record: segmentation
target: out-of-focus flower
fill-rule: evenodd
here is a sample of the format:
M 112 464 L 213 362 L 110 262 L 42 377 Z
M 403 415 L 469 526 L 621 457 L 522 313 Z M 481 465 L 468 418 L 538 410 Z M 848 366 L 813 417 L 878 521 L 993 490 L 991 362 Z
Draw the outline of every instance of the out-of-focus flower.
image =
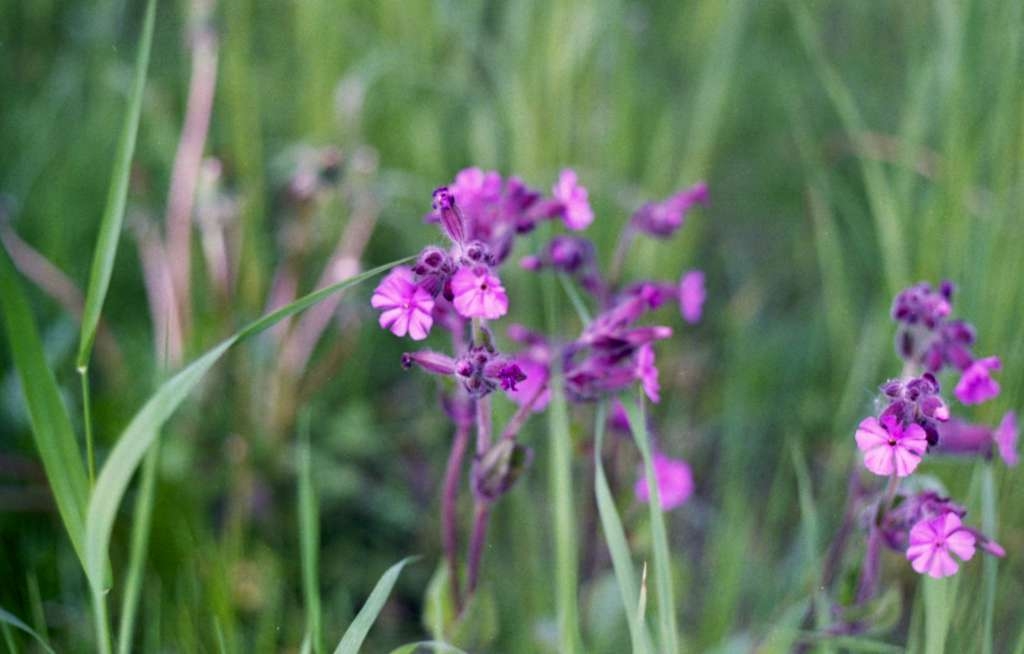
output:
M 430 293 L 415 283 L 412 270 L 404 266 L 400 266 L 391 271 L 379 284 L 371 298 L 371 306 L 382 311 L 378 321 L 381 327 L 389 330 L 397 336 L 402 337 L 407 334 L 414 340 L 424 340 L 428 334 L 433 323 L 432 313 L 434 306 L 434 300 Z
M 655 357 L 653 348 L 649 342 L 640 347 L 637 352 L 637 376 L 640 380 L 645 393 L 650 400 L 656 403 L 660 402 L 660 386 L 658 374 L 658 370 L 655 364 Z
M 678 292 L 679 296 L 679 303 L 681 314 L 688 323 L 694 324 L 700 321 L 702 313 L 702 308 L 706 298 L 705 281 L 705 275 L 699 269 L 685 272 L 680 280 Z
M 590 206 L 587 189 L 578 183 L 578 177 L 575 171 L 571 169 L 564 169 L 561 173 L 558 181 L 554 186 L 552 190 L 553 197 L 563 205 L 563 221 L 568 228 L 576 231 L 585 229 L 593 222 L 594 214 Z
M 661 507 L 663 511 L 669 511 L 684 503 L 690 496 L 694 489 L 694 483 L 691 468 L 684 460 L 671 458 L 659 452 L 654 452 L 652 463 Z M 635 494 L 640 502 L 650 502 L 650 495 L 646 475 L 641 474 L 635 485 Z
M 906 555 L 915 571 L 936 578 L 944 578 L 957 572 L 959 565 L 953 555 L 964 561 L 971 559 L 975 552 L 976 537 L 963 527 L 960 517 L 951 512 L 920 521 L 910 530 L 909 543 Z
M 508 298 L 499 278 L 484 264 L 470 267 L 466 266 L 459 269 L 451 279 L 451 288 L 453 295 L 453 305 L 460 315 L 469 318 L 475 317 L 493 319 L 503 316 L 508 310 Z
M 1017 447 L 1019 432 L 1016 414 L 1011 411 L 1006 413 L 994 433 L 994 440 L 1001 457 L 1008 466 L 1016 466 L 1019 462 L 1019 458 Z
M 919 463 L 927 447 L 927 438 L 923 429 L 917 424 L 912 424 L 905 428 L 900 423 L 898 419 L 891 415 L 884 416 L 881 423 L 874 417 L 868 417 L 861 422 L 856 432 L 855 436 L 858 447 L 864 454 L 864 465 L 873 473 L 884 476 L 895 474 L 899 477 L 905 477 L 912 473 Z
M 708 198 L 708 188 L 704 182 L 700 182 L 695 185 L 676 194 L 661 202 L 650 202 L 644 205 L 634 213 L 631 219 L 632 227 L 651 236 L 658 238 L 667 238 L 671 236 L 683 225 L 687 213 L 695 204 L 707 204 Z
M 965 370 L 955 388 L 955 394 L 960 401 L 965 404 L 979 404 L 996 397 L 1000 391 L 1000 386 L 991 376 L 991 372 L 1001 368 L 1001 363 L 998 357 L 993 356 L 976 360 Z

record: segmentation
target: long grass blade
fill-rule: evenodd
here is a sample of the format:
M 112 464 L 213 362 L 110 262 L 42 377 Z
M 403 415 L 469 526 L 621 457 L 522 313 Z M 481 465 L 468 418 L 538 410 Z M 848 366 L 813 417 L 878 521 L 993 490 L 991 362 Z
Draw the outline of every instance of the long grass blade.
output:
M 304 413 L 301 419 L 297 452 L 299 529 L 301 545 L 301 557 L 307 626 L 307 638 L 311 640 L 313 651 L 317 654 L 322 654 L 321 613 L 321 605 L 318 581 L 318 560 L 319 538 L 318 507 L 312 479 L 312 469 L 309 436 L 309 413 Z
M 419 642 L 411 643 L 404 645 L 392 650 L 390 654 L 416 654 L 421 650 L 433 652 L 436 654 L 467 654 L 465 651 L 449 644 L 439 641 L 421 641 Z
M 639 391 L 636 399 L 624 397 L 623 401 L 628 417 L 630 428 L 642 456 L 649 493 L 649 500 L 654 570 L 656 589 L 659 636 L 661 651 L 670 652 L 679 652 L 679 647 L 669 546 L 660 497 L 654 471 L 652 454 L 650 449 L 642 391 Z
M 0 311 L 10 346 L 14 366 L 17 371 L 27 406 L 34 439 L 62 521 L 69 535 L 74 550 L 84 564 L 84 531 L 88 486 L 87 477 L 72 425 L 54 376 L 47 364 L 38 330 L 6 249 L 0 248 Z
M 606 422 L 606 402 L 598 404 L 595 420 L 594 464 L 595 468 L 595 493 L 600 518 L 612 561 L 613 567 L 626 615 L 630 636 L 632 649 L 635 654 L 649 651 L 644 625 L 639 613 L 639 591 L 624 529 L 611 492 L 603 466 L 601 455 Z
M 159 441 L 156 441 L 146 456 L 143 466 L 140 487 L 132 522 L 131 548 L 118 632 L 118 654 L 128 654 L 131 650 L 135 620 L 137 614 L 147 556 L 159 460 Z
M 38 641 L 41 646 L 49 653 L 53 654 L 53 651 L 45 639 L 32 629 L 26 624 L 15 616 L 4 609 L 0 608 L 0 623 L 12 626 L 28 634 Z
M 418 557 L 409 557 L 397 563 L 387 570 L 378 582 L 365 603 L 343 636 L 333 654 L 358 654 L 365 638 L 388 598 L 403 568 Z
M 127 114 L 122 126 L 105 209 L 102 217 L 92 264 L 81 324 L 80 340 L 76 363 L 80 370 L 87 368 L 102 309 L 109 286 L 123 222 L 129 182 L 130 166 L 134 153 L 152 41 L 156 0 L 148 0 Z
M 997 572 L 998 560 L 991 556 L 985 556 L 983 562 L 983 618 L 981 640 L 981 654 L 990 654 L 993 650 L 993 638 L 994 618 L 997 584 Z M 981 509 L 982 531 L 991 538 L 998 538 L 998 530 L 997 501 L 993 468 L 992 463 L 984 462 L 981 474 Z
M 352 287 L 412 258 L 408 257 L 370 270 L 346 280 L 314 292 L 251 323 L 210 350 L 166 381 L 135 415 L 122 433 L 99 474 L 95 488 L 89 503 L 86 519 L 85 556 L 87 575 L 94 592 L 103 593 L 102 583 L 104 562 L 116 513 L 129 482 L 165 422 L 190 393 L 202 380 L 211 367 L 234 345 L 313 305 L 334 294 Z

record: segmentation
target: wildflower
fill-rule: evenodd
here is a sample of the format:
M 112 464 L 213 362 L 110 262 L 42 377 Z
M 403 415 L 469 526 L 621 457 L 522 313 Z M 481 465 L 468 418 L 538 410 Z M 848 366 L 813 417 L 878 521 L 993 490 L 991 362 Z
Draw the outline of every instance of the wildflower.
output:
M 525 376 L 525 380 L 519 380 L 514 388 L 506 389 L 506 393 L 513 401 L 522 406 L 533 400 L 532 411 L 537 412 L 544 411 L 550 400 L 550 392 L 547 386 L 550 376 L 550 372 L 547 366 L 534 360 L 521 356 L 517 356 L 514 361 Z
M 463 170 L 456 174 L 454 182 L 449 188 L 460 208 L 467 214 L 474 215 L 500 200 L 502 187 L 502 180 L 500 174 L 495 171 L 484 172 L 480 168 L 472 167 Z
M 708 191 L 707 186 L 703 181 L 691 187 L 676 194 L 659 203 L 652 202 L 645 204 L 633 214 L 630 225 L 636 229 L 656 238 L 668 238 L 683 225 L 686 214 L 695 204 L 706 204 L 708 200 Z
M 690 496 L 694 489 L 694 483 L 691 468 L 684 460 L 671 458 L 659 452 L 654 452 L 652 464 L 662 511 L 669 511 L 684 503 Z M 635 484 L 635 494 L 640 502 L 650 502 L 649 489 L 646 476 L 642 474 Z
M 637 368 L 636 375 L 640 379 L 645 393 L 650 400 L 656 403 L 660 402 L 660 385 L 658 377 L 658 370 L 655 364 L 655 359 L 653 347 L 648 342 L 637 349 Z
M 894 415 L 883 416 L 881 424 L 874 416 L 864 419 L 860 424 L 855 435 L 858 447 L 864 454 L 864 464 L 872 472 L 878 475 L 886 476 L 894 474 L 899 477 L 904 477 L 912 473 L 919 463 L 927 447 L 927 438 L 923 429 L 917 424 L 912 424 L 905 428 Z
M 433 193 L 433 206 L 434 214 L 438 217 L 447 236 L 457 245 L 461 245 L 466 240 L 464 220 L 454 196 L 448 187 L 438 187 Z
M 561 172 L 558 182 L 553 186 L 552 193 L 554 198 L 562 204 L 562 214 L 565 225 L 570 229 L 579 231 L 587 228 L 593 221 L 594 215 L 589 203 L 588 192 L 586 188 L 578 184 L 578 175 L 571 169 L 566 169 Z
M 505 315 L 508 309 L 508 298 L 499 278 L 485 265 L 465 266 L 459 269 L 451 279 L 451 286 L 454 307 L 459 314 L 468 318 L 476 317 L 494 319 Z
M 882 385 L 881 390 L 884 397 L 889 403 L 881 416 L 892 415 L 904 424 L 915 423 L 925 430 L 929 445 L 937 444 L 939 437 L 938 425 L 950 419 L 948 407 L 939 394 L 940 384 L 932 373 L 926 372 L 923 376 L 915 378 L 891 380 Z
M 371 299 L 371 307 L 384 310 L 379 319 L 380 326 L 391 331 L 394 335 L 402 337 L 407 334 L 414 340 L 424 340 L 429 333 L 433 322 L 432 313 L 434 306 L 434 301 L 430 293 L 414 282 L 413 271 L 406 267 L 397 267 L 379 283 Z
M 926 574 L 934 578 L 941 578 L 953 575 L 960 567 L 953 555 L 964 561 L 971 559 L 975 552 L 976 539 L 973 533 L 963 527 L 960 517 L 954 513 L 950 512 L 920 521 L 910 531 L 906 555 L 914 570 L 921 574 Z
M 1015 413 L 1011 411 L 1006 413 L 994 433 L 994 440 L 999 453 L 1001 457 L 1008 466 L 1015 467 L 1019 462 L 1019 458 L 1017 450 L 1018 435 L 1019 435 L 1017 419 Z
M 991 372 L 1001 368 L 1000 358 L 992 356 L 974 361 L 964 372 L 955 389 L 956 396 L 963 404 L 979 404 L 996 397 L 1000 391 L 1000 386 L 991 376 Z
M 705 283 L 705 276 L 703 272 L 698 270 L 688 271 L 681 277 L 678 290 L 681 315 L 689 323 L 694 324 L 700 321 L 702 313 L 702 308 L 706 298 Z

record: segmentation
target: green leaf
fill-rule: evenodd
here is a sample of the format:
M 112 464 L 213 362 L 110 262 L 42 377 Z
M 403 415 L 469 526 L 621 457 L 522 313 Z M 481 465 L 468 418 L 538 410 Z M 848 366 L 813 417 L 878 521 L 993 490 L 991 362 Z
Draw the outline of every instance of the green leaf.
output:
M 203 378 L 210 369 L 232 346 L 317 303 L 329 296 L 354 286 L 412 258 L 408 257 L 373 269 L 346 280 L 314 292 L 251 323 L 243 329 L 225 340 L 167 380 L 134 416 L 117 441 L 100 473 L 88 507 L 86 522 L 85 553 L 87 575 L 94 592 L 102 593 L 103 567 L 116 513 L 131 478 L 165 422 Z
M 79 370 L 87 367 L 111 277 L 124 217 L 131 165 L 135 147 L 154 28 L 156 0 L 148 0 L 143 30 L 136 62 L 134 78 L 127 115 L 122 126 L 105 209 L 102 217 L 93 259 L 82 318 L 79 348 L 76 362 Z
M 403 568 L 418 557 L 408 557 L 389 568 L 380 579 L 369 597 L 345 633 L 335 650 L 335 654 L 358 654 L 366 636 L 382 609 Z
M 60 515 L 75 551 L 84 566 L 85 558 L 84 542 L 86 503 L 89 496 L 86 472 L 72 426 L 53 373 L 48 367 L 39 334 L 13 265 L 5 249 L 0 247 L 0 311 L 10 345 L 13 363 L 19 377 L 27 406 L 35 444 L 38 451 Z
M 318 507 L 312 479 L 312 470 L 309 437 L 309 412 L 303 412 L 299 429 L 299 442 L 297 450 L 299 531 L 301 544 L 301 556 L 303 579 L 303 588 L 306 605 L 307 629 L 307 636 L 312 642 L 313 651 L 317 654 L 321 654 L 323 650 L 321 632 L 321 605 L 318 582 L 318 560 L 319 538 Z
M 48 643 L 36 632 L 14 615 L 1 608 L 0 609 L 0 623 L 8 624 L 30 635 L 37 640 L 44 649 L 51 654 L 54 654 Z
M 671 561 L 667 535 L 647 432 L 642 391 L 638 390 L 636 399 L 623 397 L 623 404 L 627 412 L 630 428 L 642 456 L 649 493 L 649 507 L 654 565 L 654 576 L 656 588 L 659 639 L 662 652 L 679 652 L 679 647 L 671 567 Z
M 634 654 L 650 651 L 645 626 L 639 614 L 639 591 L 624 529 L 611 492 L 603 466 L 601 455 L 606 422 L 607 402 L 601 402 L 598 406 L 595 418 L 595 437 L 594 454 L 595 476 L 595 494 L 603 531 L 610 552 L 615 575 L 620 592 L 630 634 L 631 644 Z
M 440 641 L 418 641 L 420 642 L 411 643 L 401 646 L 393 650 L 390 654 L 415 654 L 422 648 L 440 654 L 467 654 L 464 650 Z
M 132 644 L 135 620 L 144 577 L 151 525 L 159 460 L 159 441 L 156 441 L 145 458 L 139 492 L 132 521 L 132 534 L 128 573 L 126 577 L 118 635 L 118 654 L 130 654 Z

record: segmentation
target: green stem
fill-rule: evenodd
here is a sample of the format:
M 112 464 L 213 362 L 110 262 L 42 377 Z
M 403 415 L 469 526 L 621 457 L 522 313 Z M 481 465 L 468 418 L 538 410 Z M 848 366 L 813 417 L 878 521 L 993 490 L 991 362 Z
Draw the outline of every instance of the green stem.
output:
M 91 403 L 90 388 L 88 376 L 88 365 L 78 367 L 81 382 L 83 409 L 83 417 L 86 447 L 87 470 L 90 492 L 95 483 L 95 466 L 91 412 Z

